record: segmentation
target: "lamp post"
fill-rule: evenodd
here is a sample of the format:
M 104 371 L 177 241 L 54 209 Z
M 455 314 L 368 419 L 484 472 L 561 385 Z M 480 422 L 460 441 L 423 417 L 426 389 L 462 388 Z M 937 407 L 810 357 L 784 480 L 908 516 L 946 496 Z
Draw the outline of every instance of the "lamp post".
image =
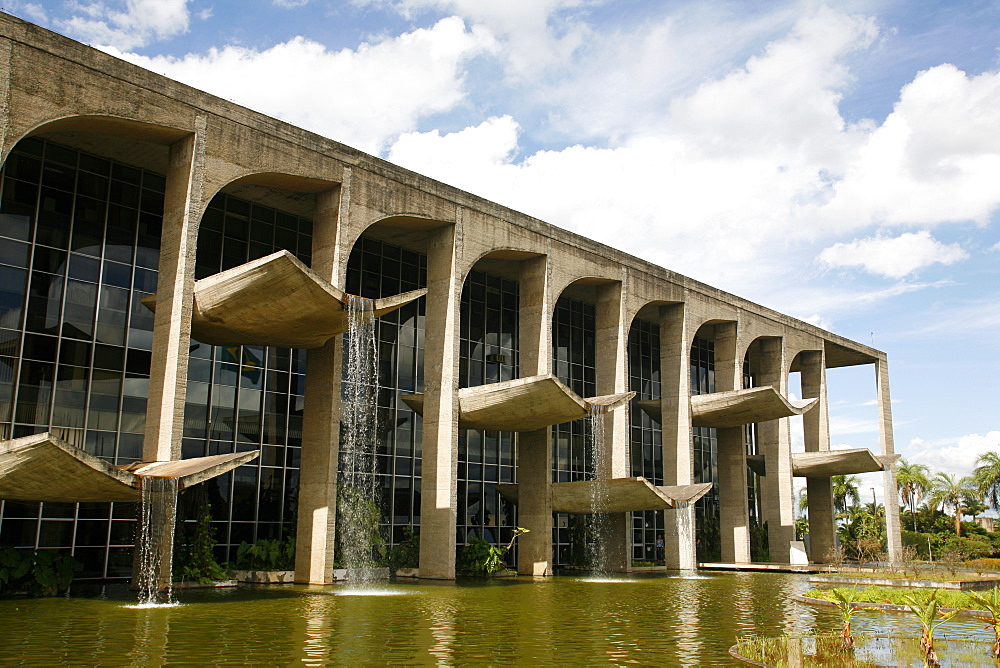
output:
M 877 505 L 876 500 L 875 489 L 873 486 L 871 489 L 873 496 L 873 514 L 877 509 Z

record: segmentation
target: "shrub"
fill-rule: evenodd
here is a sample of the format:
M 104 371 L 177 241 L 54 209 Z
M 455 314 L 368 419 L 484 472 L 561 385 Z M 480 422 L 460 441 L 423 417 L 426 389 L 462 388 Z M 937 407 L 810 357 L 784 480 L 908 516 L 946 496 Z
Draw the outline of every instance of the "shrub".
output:
M 241 543 L 237 550 L 235 568 L 242 570 L 277 571 L 283 571 L 294 570 L 295 554 L 295 535 L 288 535 L 284 540 L 270 539 L 262 539 L 252 545 L 245 542 Z
M 53 596 L 68 588 L 73 578 L 73 571 L 82 564 L 69 555 L 51 551 L 16 550 L 10 547 L 0 548 L 0 596 L 22 595 L 37 596 Z
M 419 565 L 419 534 L 412 526 L 404 528 L 404 537 L 401 542 L 389 548 L 387 558 L 389 568 L 393 571 L 403 568 L 417 568 Z

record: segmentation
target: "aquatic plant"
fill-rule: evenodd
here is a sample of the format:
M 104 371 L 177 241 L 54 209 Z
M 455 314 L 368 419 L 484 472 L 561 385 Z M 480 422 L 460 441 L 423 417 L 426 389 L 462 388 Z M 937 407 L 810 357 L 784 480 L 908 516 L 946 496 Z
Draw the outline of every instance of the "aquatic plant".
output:
M 986 615 L 975 615 L 976 618 L 987 622 L 986 627 L 993 630 L 995 636 L 995 640 L 992 649 L 992 655 L 1000 659 L 1000 587 L 995 587 L 989 592 L 989 596 L 977 593 L 969 593 L 969 598 L 990 614 Z
M 839 588 L 835 588 L 832 593 L 835 599 L 834 603 L 837 607 L 843 620 L 841 636 L 841 643 L 840 647 L 841 651 L 848 651 L 853 649 L 855 645 L 855 641 L 851 629 L 851 621 L 858 608 L 855 602 L 857 593 L 855 589 Z
M 941 613 L 938 598 L 938 590 L 934 589 L 922 602 L 912 595 L 903 595 L 903 601 L 918 618 L 922 625 L 922 634 L 920 645 L 925 654 L 925 664 L 929 666 L 939 666 L 940 662 L 935 652 L 933 643 L 935 630 L 943 624 L 948 622 L 957 614 L 956 610 Z

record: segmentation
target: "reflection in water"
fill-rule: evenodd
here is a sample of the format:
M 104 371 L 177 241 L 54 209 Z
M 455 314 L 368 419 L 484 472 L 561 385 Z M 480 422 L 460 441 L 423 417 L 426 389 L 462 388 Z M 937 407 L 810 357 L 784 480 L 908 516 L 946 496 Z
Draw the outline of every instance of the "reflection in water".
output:
M 380 588 L 410 595 L 376 596 L 335 595 L 344 587 L 262 586 L 232 590 L 185 590 L 176 594 L 184 605 L 170 608 L 136 609 L 123 606 L 134 596 L 126 587 L 108 587 L 105 597 L 98 588 L 75 587 L 71 598 L 0 600 L 0 664 L 157 665 L 205 665 L 225 663 L 280 665 L 341 665 L 434 663 L 449 665 L 474 663 L 552 665 L 572 664 L 733 665 L 727 653 L 737 637 L 749 634 L 763 635 L 833 633 L 839 628 L 836 611 L 789 602 L 789 596 L 809 589 L 806 575 L 741 573 L 694 580 L 640 575 L 630 582 L 601 583 L 565 577 L 448 583 L 387 584 Z M 911 616 L 860 612 L 854 619 L 857 634 L 919 633 L 918 622 Z M 942 626 L 942 638 L 990 638 L 979 621 L 969 620 Z

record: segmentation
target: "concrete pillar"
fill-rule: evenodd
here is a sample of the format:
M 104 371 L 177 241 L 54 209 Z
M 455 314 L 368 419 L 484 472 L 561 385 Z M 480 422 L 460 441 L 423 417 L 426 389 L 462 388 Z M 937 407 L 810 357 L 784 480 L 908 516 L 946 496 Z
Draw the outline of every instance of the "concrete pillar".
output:
M 718 453 L 718 478 L 720 525 L 721 560 L 728 563 L 750 563 L 750 544 L 746 457 L 743 427 L 717 429 Z M 742 388 L 742 359 L 737 356 L 737 322 L 715 325 L 715 369 L 716 391 L 720 392 L 733 391 Z
M 813 351 L 805 351 L 800 354 L 800 371 L 803 398 L 818 398 L 818 404 L 803 415 L 804 442 L 806 452 L 830 451 L 829 419 L 825 367 L 825 350 Z M 824 563 L 835 546 L 835 519 L 831 479 L 826 477 L 806 479 L 811 560 L 815 563 Z
M 596 395 L 614 394 L 628 391 L 628 379 L 626 366 L 628 329 L 622 306 L 627 285 L 623 283 L 613 283 L 598 286 L 595 319 Z M 603 417 L 603 441 L 594 445 L 602 449 L 598 458 L 607 465 L 599 472 L 602 479 L 620 478 L 628 476 L 629 470 L 628 442 L 629 434 L 629 413 L 626 408 L 605 413 Z M 605 551 L 606 565 L 614 571 L 627 571 L 631 569 L 630 513 L 608 513 L 600 525 L 607 535 L 598 537 Z
M 433 229 L 428 233 L 426 314 L 425 319 L 424 395 L 422 451 L 420 577 L 435 579 L 454 579 L 457 508 L 458 388 L 458 356 L 460 305 L 462 283 L 457 273 L 457 259 L 461 243 L 461 210 L 456 225 Z
M 690 349 L 693 336 L 686 321 L 686 305 L 674 304 L 661 307 L 659 325 L 660 349 L 662 436 L 664 485 L 685 485 L 693 482 L 690 406 Z M 667 568 L 688 570 L 696 568 L 694 507 L 688 505 L 665 511 L 665 563 Z
M 335 558 L 335 537 L 341 391 L 342 337 L 334 337 L 322 347 L 307 352 L 302 445 L 297 515 L 295 580 L 300 583 L 323 584 L 332 582 Z M 338 268 L 334 260 L 338 255 L 341 212 L 345 192 L 349 187 L 349 181 L 342 186 L 316 195 L 313 223 L 313 270 L 330 283 L 338 283 Z
M 198 116 L 196 132 L 170 146 L 165 187 L 161 242 L 150 370 L 149 390 L 143 448 L 143 461 L 180 460 L 193 302 L 194 267 L 203 193 L 205 146 L 205 117 Z M 137 536 L 145 532 L 144 523 L 151 522 L 162 537 L 155 546 L 158 552 L 153 565 L 156 586 L 163 590 L 170 586 L 176 496 L 172 499 L 163 499 L 158 507 L 139 513 Z M 137 575 L 141 560 L 137 538 L 133 572 Z M 169 513 L 162 504 L 171 504 Z
M 888 553 L 890 561 L 897 563 L 902 560 L 902 549 L 899 505 L 897 499 L 896 463 L 892 462 L 884 467 L 884 488 Z M 880 442 L 883 455 L 894 455 L 894 449 L 888 367 L 886 358 L 882 356 L 875 363 L 876 373 Z
M 768 526 L 768 542 L 771 561 L 778 563 L 790 563 L 790 542 L 794 540 L 794 517 L 789 420 L 784 418 L 758 423 L 759 448 L 765 459 L 766 475 L 762 479 L 762 515 Z M 760 365 L 760 386 L 773 386 L 782 396 L 787 396 L 788 380 L 786 358 L 783 339 L 776 337 L 759 339 Z
M 518 570 L 520 574 L 538 576 L 552 575 L 553 538 L 551 481 L 552 457 L 552 429 L 548 427 L 531 432 L 522 432 L 517 435 L 518 445 L 517 479 L 519 488 L 518 524 L 531 531 L 518 539 Z M 552 364 L 551 343 L 553 305 L 551 295 L 550 269 L 547 256 L 521 261 L 519 271 L 519 370 L 522 377 L 550 373 Z
M 186 394 L 188 359 L 193 302 L 194 268 L 203 194 L 205 151 L 205 117 L 197 118 L 197 132 L 171 145 L 165 186 L 163 219 L 154 322 L 149 388 L 143 448 L 143 461 L 166 461 L 180 458 Z

